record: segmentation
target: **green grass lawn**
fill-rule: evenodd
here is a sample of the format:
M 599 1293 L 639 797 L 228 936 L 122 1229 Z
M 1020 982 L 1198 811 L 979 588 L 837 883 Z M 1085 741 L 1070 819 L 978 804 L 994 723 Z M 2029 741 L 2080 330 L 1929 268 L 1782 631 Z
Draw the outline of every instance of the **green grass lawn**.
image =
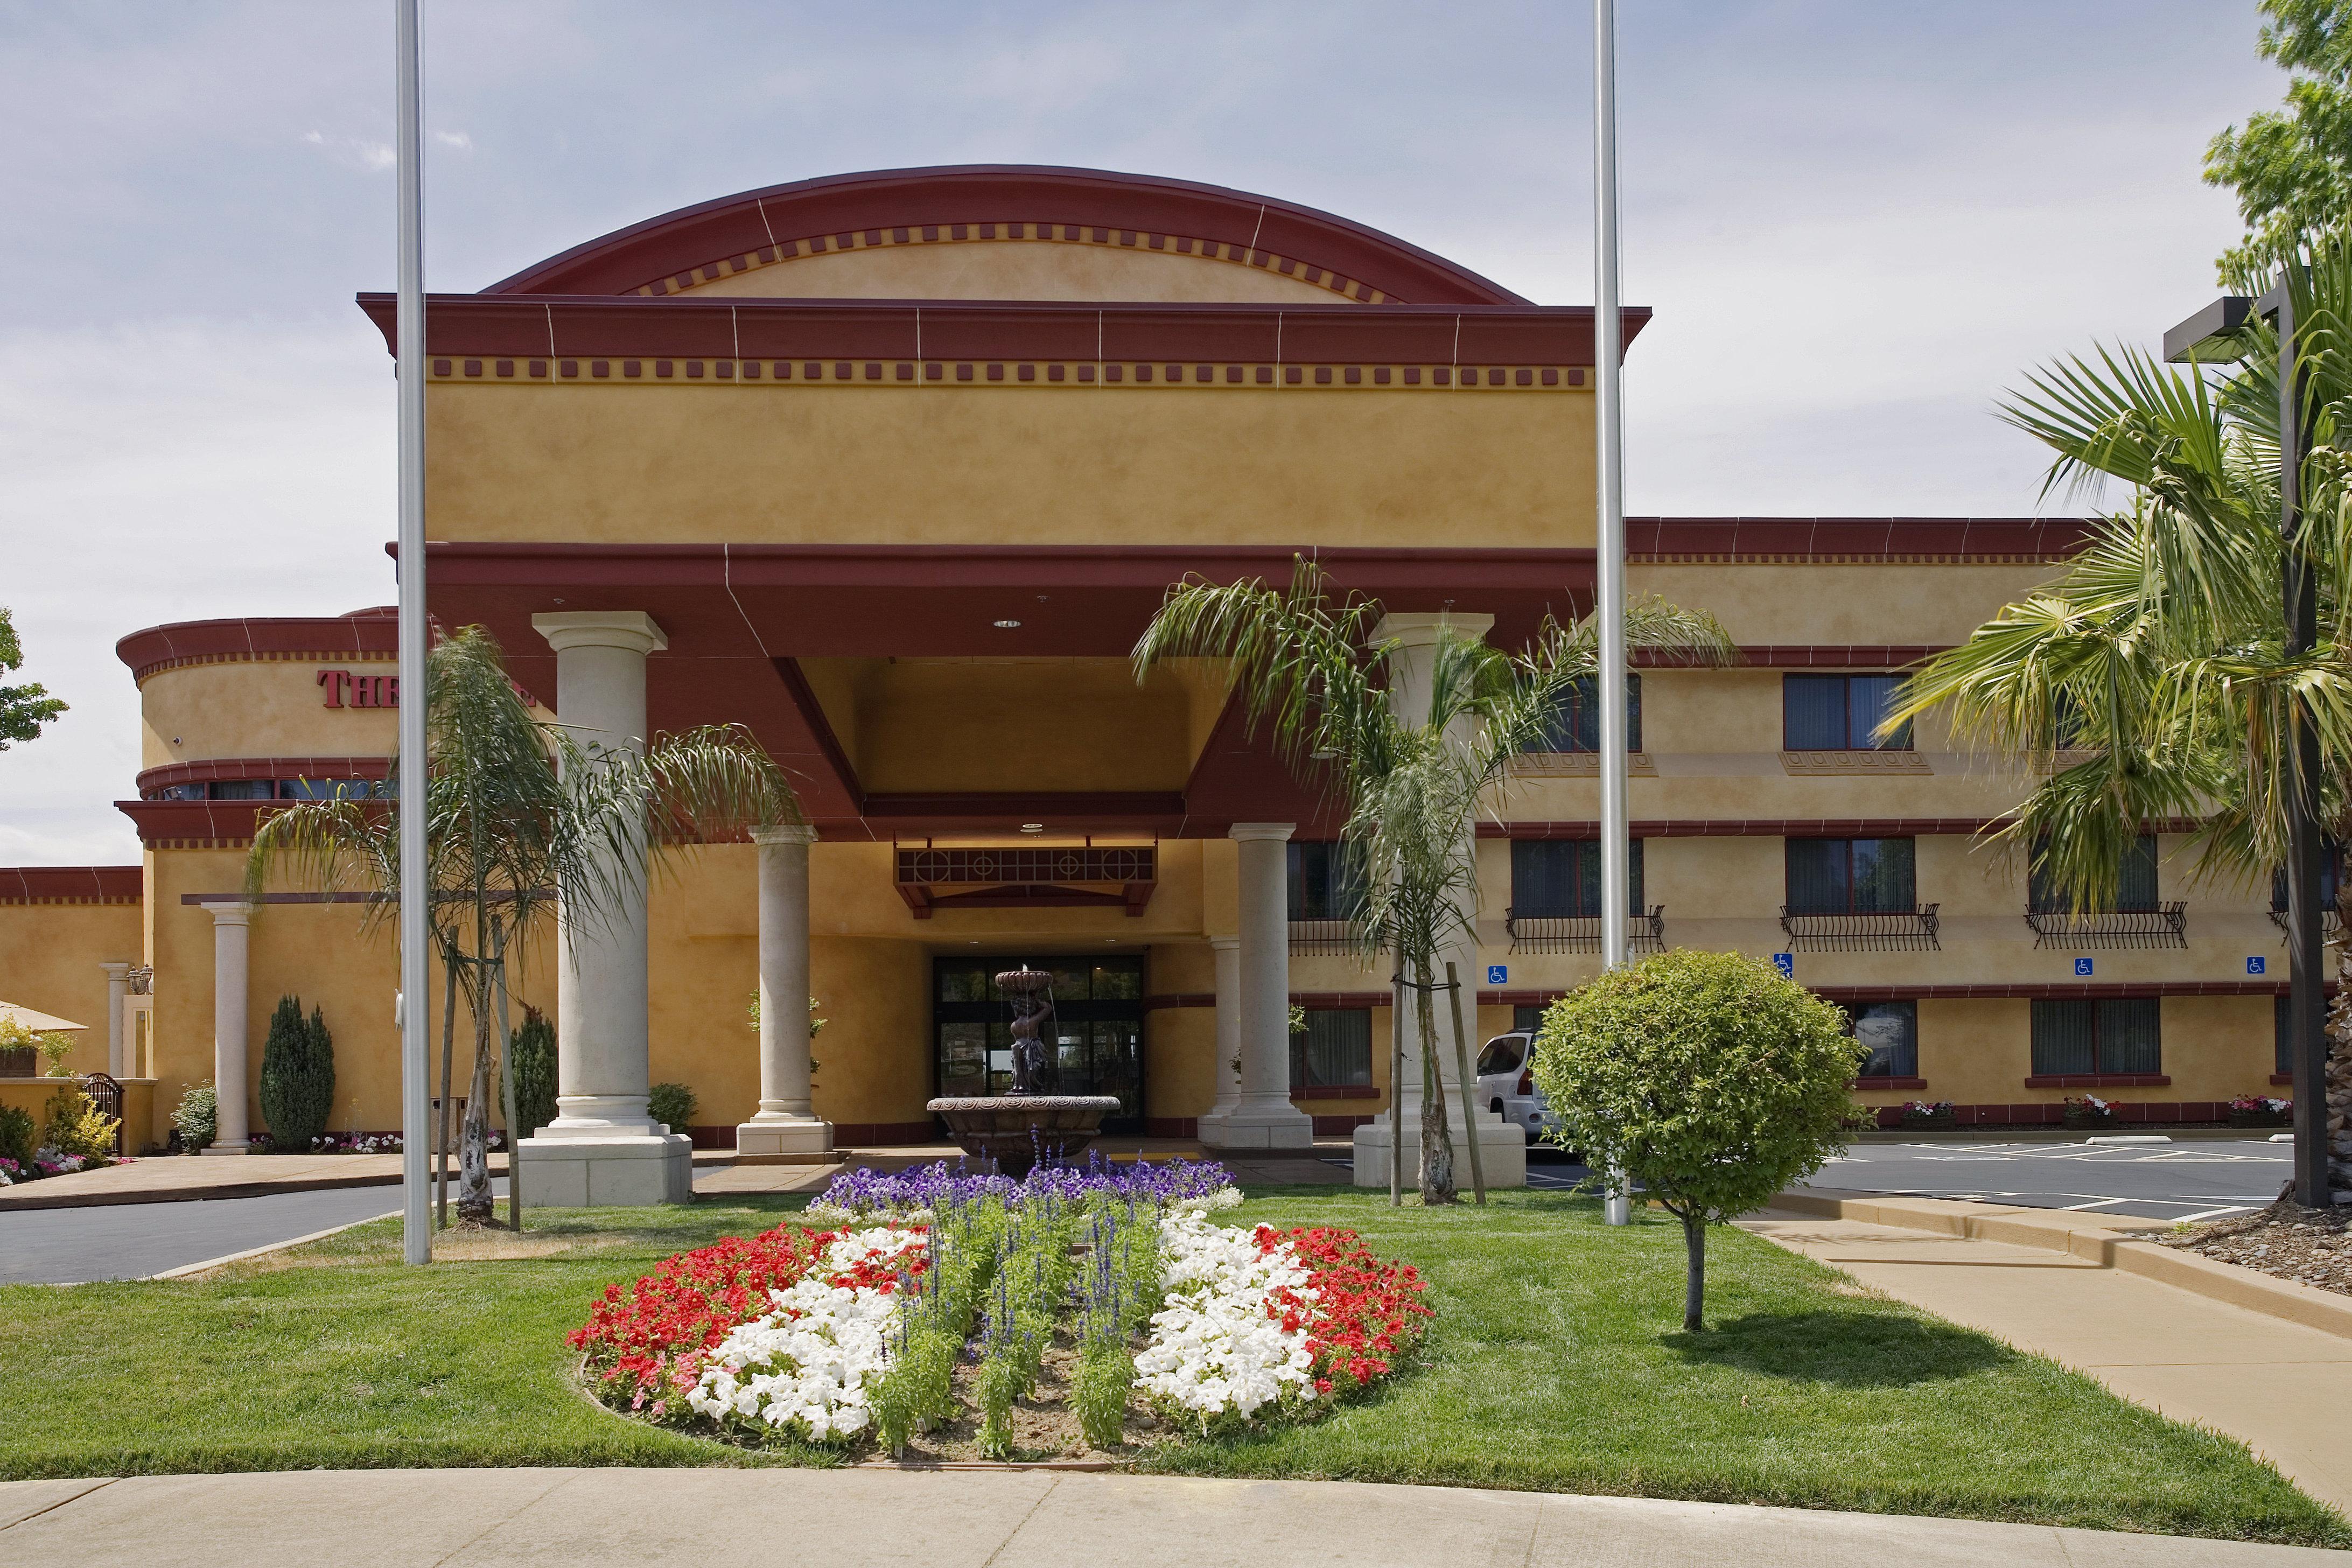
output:
M 1158 1451 L 1150 1468 L 1231 1476 L 1322 1477 L 1624 1494 L 2011 1520 L 2352 1546 L 2352 1529 L 2231 1440 L 2169 1422 L 2077 1374 L 1854 1287 L 1829 1269 L 1738 1232 L 1716 1232 L 1710 1250 L 1709 1332 L 1681 1332 L 1681 1234 L 1661 1217 L 1612 1232 L 1591 1202 L 1546 1194 L 1500 1194 L 1489 1210 L 1388 1210 L 1383 1197 L 1321 1187 L 1259 1190 L 1234 1220 L 1356 1226 L 1379 1252 L 1421 1265 L 1439 1315 L 1417 1367 L 1319 1424 Z M 0 1289 L 0 1478 L 313 1467 L 790 1463 L 644 1427 L 600 1410 L 574 1392 L 564 1336 L 605 1282 L 635 1277 L 668 1252 L 772 1224 L 796 1199 L 711 1201 L 675 1210 L 546 1213 L 519 1244 L 538 1255 L 445 1262 L 425 1272 L 399 1267 L 395 1225 L 384 1221 L 201 1281 Z

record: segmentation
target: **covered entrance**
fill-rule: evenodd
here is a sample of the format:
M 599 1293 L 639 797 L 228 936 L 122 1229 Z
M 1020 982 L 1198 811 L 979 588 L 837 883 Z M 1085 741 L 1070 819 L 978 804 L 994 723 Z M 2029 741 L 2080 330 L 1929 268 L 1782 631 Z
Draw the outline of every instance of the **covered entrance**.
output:
M 1121 955 L 940 957 L 932 963 L 936 1093 L 942 1096 L 982 1096 L 1005 1093 L 1012 1085 L 1010 1005 L 992 982 L 994 973 L 1025 964 L 1049 973 L 1061 1092 L 1118 1097 L 1121 1111 L 1103 1122 L 1105 1131 L 1139 1134 L 1143 1130 L 1142 1051 L 1144 957 L 1136 953 Z

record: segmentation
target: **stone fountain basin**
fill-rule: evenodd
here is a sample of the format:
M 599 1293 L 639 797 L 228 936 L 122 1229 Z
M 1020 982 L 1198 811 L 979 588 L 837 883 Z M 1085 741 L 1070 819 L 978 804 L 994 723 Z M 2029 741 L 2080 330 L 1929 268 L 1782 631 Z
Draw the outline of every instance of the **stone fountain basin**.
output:
M 1104 1117 L 1118 1112 L 1122 1102 L 1115 1096 L 1006 1096 L 946 1097 L 930 1100 L 926 1109 L 945 1121 L 958 1144 L 972 1158 L 992 1160 L 1005 1174 L 1018 1178 L 1032 1169 L 1041 1147 L 1045 1153 L 1069 1159 L 1084 1150 L 1098 1136 Z

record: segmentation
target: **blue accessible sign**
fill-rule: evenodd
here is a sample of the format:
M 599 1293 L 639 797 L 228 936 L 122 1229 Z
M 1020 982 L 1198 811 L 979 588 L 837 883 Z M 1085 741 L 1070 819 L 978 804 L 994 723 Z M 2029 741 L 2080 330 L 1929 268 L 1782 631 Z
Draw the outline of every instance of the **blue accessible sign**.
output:
M 1486 966 L 1486 983 L 1490 985 L 1502 985 L 1507 982 L 1507 966 L 1496 964 Z
M 2074 959 L 2074 974 L 2078 977 L 2090 977 L 2094 972 L 2094 961 L 2086 956 Z
M 2245 961 L 2247 975 L 2263 975 L 2266 972 L 2266 957 L 2256 955 L 2249 955 Z
M 1792 952 L 1781 952 L 1771 954 L 1771 960 L 1775 967 L 1784 978 L 1793 978 L 1794 964 Z

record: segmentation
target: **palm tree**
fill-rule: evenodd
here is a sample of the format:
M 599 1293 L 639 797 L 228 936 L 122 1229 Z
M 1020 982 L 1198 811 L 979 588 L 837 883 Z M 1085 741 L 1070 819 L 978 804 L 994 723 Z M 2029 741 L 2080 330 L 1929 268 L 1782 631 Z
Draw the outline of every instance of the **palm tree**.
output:
M 2308 270 L 2293 278 L 2297 356 L 2317 435 L 2301 466 L 2304 528 L 2293 542 L 2279 537 L 2280 351 L 2273 326 L 2257 319 L 2240 334 L 2245 358 L 2230 366 L 2168 366 L 2130 349 L 2065 360 L 2034 375 L 2000 414 L 2056 453 L 2044 490 L 2120 480 L 2129 492 L 2061 580 L 2003 610 L 1962 645 L 1921 664 L 1890 727 L 1940 708 L 1957 736 L 2020 765 L 2028 793 L 1993 836 L 2077 910 L 2111 904 L 2125 859 L 2141 834 L 2187 819 L 2197 879 L 2259 887 L 2285 858 L 2291 762 L 2304 724 L 2318 742 L 2321 819 L 2340 841 L 2352 836 L 2346 785 L 2352 745 L 2352 486 L 2347 483 L 2352 422 L 2352 243 L 2340 236 L 2315 247 Z M 2290 548 L 2315 576 L 2318 610 L 2316 646 L 2290 657 L 2280 584 Z M 2338 1066 L 2352 1058 L 2352 1015 L 2339 999 L 2329 1024 Z M 2337 879 L 2338 913 L 2352 918 L 2352 880 Z M 2339 977 L 2352 982 L 2352 952 L 2338 944 Z
M 436 1171 L 446 1148 L 457 1003 L 462 991 L 474 1021 L 474 1061 L 460 1146 L 459 1217 L 473 1224 L 488 1220 L 492 1205 L 488 1154 L 493 1016 L 499 1043 L 509 1042 L 509 978 L 561 892 L 574 928 L 593 927 L 635 898 L 656 859 L 647 847 L 691 844 L 755 826 L 800 821 L 798 803 L 778 767 L 740 727 L 707 728 L 656 739 L 643 753 L 591 741 L 583 747 L 556 721 L 538 720 L 509 675 L 497 640 L 478 626 L 443 638 L 428 654 L 426 837 L 432 929 L 445 973 L 441 1114 L 436 1134 Z M 257 827 L 247 867 L 248 893 L 258 896 L 275 862 L 288 859 L 296 877 L 329 892 L 361 885 L 370 892 L 364 921 L 379 925 L 397 911 L 399 801 L 339 798 L 302 802 L 272 815 Z M 509 1222 L 520 1229 L 522 1211 L 520 1159 L 509 1150 Z M 500 1070 L 507 1127 L 516 1136 L 513 1072 Z M 447 1222 L 446 1173 L 442 1173 L 441 1219 Z
M 1471 636 L 1443 629 L 1435 643 L 1425 710 L 1399 714 L 1387 687 L 1399 641 L 1375 638 L 1383 606 L 1351 594 L 1334 603 L 1320 568 L 1301 558 L 1286 591 L 1253 580 L 1225 586 L 1191 580 L 1173 586 L 1133 653 L 1139 679 L 1169 658 L 1226 659 L 1251 731 L 1269 724 L 1276 751 L 1304 782 L 1341 794 L 1347 808 L 1341 840 L 1361 872 L 1351 879 L 1360 950 L 1368 966 L 1381 950 L 1393 953 L 1414 990 L 1423 1093 L 1420 1191 L 1425 1205 L 1456 1202 L 1453 1153 L 1438 1060 L 1433 999 L 1439 951 L 1454 938 L 1475 939 L 1477 901 L 1474 831 L 1477 814 L 1507 782 L 1510 761 L 1546 734 L 1570 694 L 1598 668 L 1598 626 L 1590 616 L 1567 628 L 1548 619 L 1526 651 L 1509 654 Z M 1702 663 L 1727 660 L 1729 639 L 1711 616 L 1646 597 L 1628 607 L 1627 643 Z

